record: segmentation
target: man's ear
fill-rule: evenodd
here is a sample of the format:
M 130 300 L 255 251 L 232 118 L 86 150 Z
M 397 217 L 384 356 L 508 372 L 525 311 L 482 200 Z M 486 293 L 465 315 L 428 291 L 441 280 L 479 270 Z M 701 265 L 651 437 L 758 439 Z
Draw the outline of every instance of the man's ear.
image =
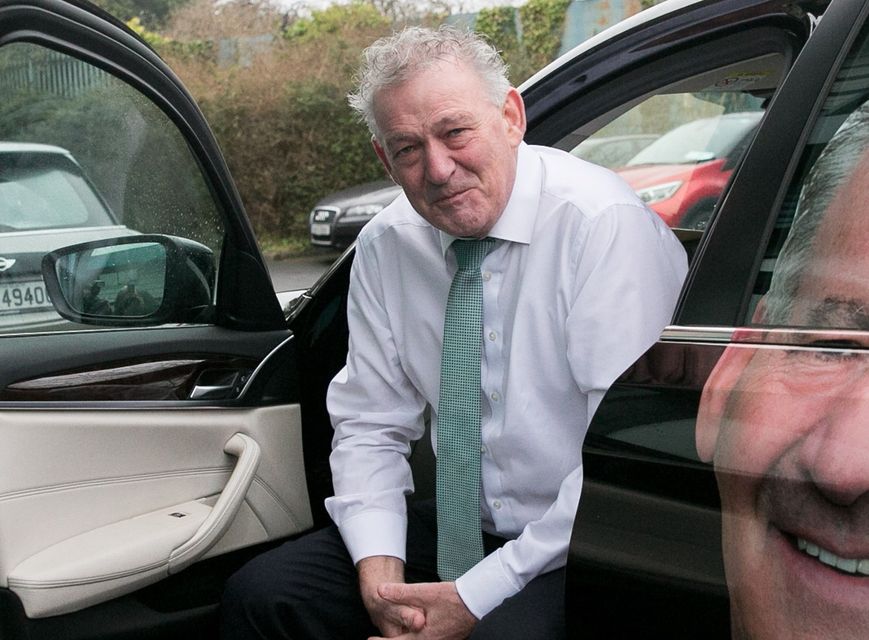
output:
M 503 106 L 502 113 L 505 123 L 509 140 L 514 147 L 519 145 L 523 139 L 526 129 L 526 118 L 524 102 L 520 94 L 516 88 L 511 87 L 508 92 Z
M 371 141 L 375 152 L 390 177 L 395 181 L 395 178 L 392 172 L 391 167 L 386 152 L 380 144 L 376 137 L 372 135 Z

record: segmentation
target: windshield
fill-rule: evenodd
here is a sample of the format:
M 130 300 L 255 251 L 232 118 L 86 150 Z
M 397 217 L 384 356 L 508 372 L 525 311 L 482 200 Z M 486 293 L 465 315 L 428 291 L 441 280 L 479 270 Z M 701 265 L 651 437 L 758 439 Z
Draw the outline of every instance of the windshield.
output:
M 735 148 L 759 122 L 763 112 L 753 112 L 735 113 L 695 120 L 670 130 L 636 155 L 626 164 L 629 166 L 656 164 L 692 164 L 727 157 Z
M 60 153 L 2 153 L 0 157 L 0 231 L 22 231 L 40 229 L 112 225 L 116 223 L 103 203 L 72 160 Z

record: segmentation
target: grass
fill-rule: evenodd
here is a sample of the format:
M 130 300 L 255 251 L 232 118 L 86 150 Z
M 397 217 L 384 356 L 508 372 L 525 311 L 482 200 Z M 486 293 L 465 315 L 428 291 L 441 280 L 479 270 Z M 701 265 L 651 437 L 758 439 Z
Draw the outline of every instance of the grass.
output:
M 258 235 L 261 250 L 265 258 L 273 260 L 283 260 L 300 257 L 315 255 L 323 251 L 312 245 L 307 237 L 302 238 L 296 237 L 284 237 L 266 236 L 262 237 Z

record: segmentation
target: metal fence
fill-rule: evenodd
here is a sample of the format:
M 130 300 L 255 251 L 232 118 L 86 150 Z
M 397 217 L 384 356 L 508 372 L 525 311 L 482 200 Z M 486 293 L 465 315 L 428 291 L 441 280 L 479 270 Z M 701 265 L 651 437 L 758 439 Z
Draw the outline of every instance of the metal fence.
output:
M 64 97 L 75 97 L 93 89 L 108 86 L 110 76 L 92 65 L 63 54 L 45 49 L 40 49 L 37 55 L 19 55 L 0 60 L 0 96 L 8 96 L 23 92 L 37 92 Z M 28 49 L 27 53 L 35 53 L 33 49 Z

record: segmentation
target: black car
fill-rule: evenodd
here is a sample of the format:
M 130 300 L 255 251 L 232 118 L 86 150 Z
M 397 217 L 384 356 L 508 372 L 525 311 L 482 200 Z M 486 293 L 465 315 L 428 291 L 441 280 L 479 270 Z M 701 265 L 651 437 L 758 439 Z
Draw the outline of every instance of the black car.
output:
M 765 0 L 675 1 L 662 4 L 594 37 L 524 84 L 529 142 L 571 149 L 606 126 L 608 136 L 652 118 L 666 129 L 704 116 L 758 106 L 767 111 L 704 230 L 678 230 L 693 260 L 673 321 L 656 345 L 627 371 L 607 394 L 590 427 L 584 450 L 584 486 L 567 561 L 566 613 L 569 630 L 578 637 L 859 637 L 867 634 L 865 579 L 869 569 L 869 444 L 866 433 L 869 270 L 869 217 L 862 210 L 869 171 L 863 121 L 869 96 L 869 5 L 856 0 L 826 2 Z M 13 124 L 0 106 L 0 137 L 69 148 L 111 203 L 129 214 L 141 236 L 92 241 L 51 252 L 42 264 L 53 303 L 78 329 L 41 334 L 1 333 L 0 343 L 0 638 L 213 638 L 222 583 L 243 562 L 280 541 L 329 522 L 322 501 L 331 491 L 328 461 L 332 431 L 325 407 L 326 385 L 346 359 L 346 306 L 351 250 L 283 315 L 235 188 L 204 120 L 184 88 L 152 51 L 121 25 L 79 0 L 0 0 L 0 88 L 23 95 L 2 72 L 28 61 L 36 74 L 66 64 L 87 72 L 65 75 L 78 91 L 55 95 L 47 82 L 30 123 L 19 110 Z M 150 292 L 127 314 L 83 305 L 88 283 L 123 269 L 146 275 Z M 818 176 L 828 165 L 840 170 L 832 193 L 817 200 L 830 183 Z M 828 211 L 835 222 L 805 227 L 811 211 Z M 432 462 L 423 440 L 414 453 L 417 470 Z M 87 143 L 67 135 L 71 121 L 88 130 Z M 431 492 L 420 473 L 417 492 Z
M 330 194 L 317 202 L 309 215 L 310 240 L 313 245 L 341 249 L 345 249 L 353 243 L 364 225 L 377 213 L 393 201 L 403 190 L 391 180 L 381 180 L 359 185 Z

